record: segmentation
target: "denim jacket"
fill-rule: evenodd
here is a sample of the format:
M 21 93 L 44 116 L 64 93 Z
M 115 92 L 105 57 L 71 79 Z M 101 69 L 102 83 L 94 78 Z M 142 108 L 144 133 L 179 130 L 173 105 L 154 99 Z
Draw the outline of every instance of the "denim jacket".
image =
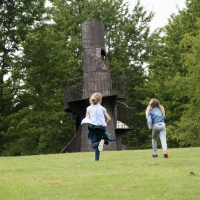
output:
M 158 107 L 153 107 L 155 108 L 151 108 L 153 109 L 149 112 L 147 120 L 147 126 L 152 126 L 159 123 L 165 123 L 164 120 L 164 119 L 163 115 L 161 111 Z

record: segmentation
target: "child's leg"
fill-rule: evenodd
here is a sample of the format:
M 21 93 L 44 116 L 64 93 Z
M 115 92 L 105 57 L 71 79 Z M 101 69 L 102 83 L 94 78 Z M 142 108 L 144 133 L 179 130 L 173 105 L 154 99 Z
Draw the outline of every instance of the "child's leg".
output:
M 156 125 L 152 127 L 152 145 L 153 153 L 157 155 L 157 139 L 158 133 L 159 133 L 157 129 L 158 128 Z
M 166 137 L 166 129 L 165 125 L 162 125 L 162 128 L 160 132 L 160 139 L 163 150 L 163 152 L 167 152 L 167 148 Z
M 91 140 L 91 145 L 92 147 L 95 151 L 95 160 L 98 161 L 99 159 L 100 153 L 98 149 L 99 141 L 97 141 L 97 135 L 98 134 L 94 133 Z

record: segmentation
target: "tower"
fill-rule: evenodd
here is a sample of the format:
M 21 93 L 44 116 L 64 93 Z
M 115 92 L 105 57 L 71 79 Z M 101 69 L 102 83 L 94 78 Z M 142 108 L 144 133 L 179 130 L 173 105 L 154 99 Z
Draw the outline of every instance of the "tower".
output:
M 104 28 L 103 24 L 96 20 L 92 19 L 88 19 L 82 23 L 82 44 L 83 54 L 84 68 L 83 77 L 67 81 L 67 85 L 64 90 L 65 112 L 71 112 L 74 117 L 76 121 L 76 133 L 70 142 L 61 152 L 77 152 L 94 151 L 91 147 L 90 142 L 87 137 L 87 125 L 80 125 L 82 119 L 85 117 L 86 109 L 89 105 L 89 99 L 94 92 L 99 92 L 103 95 L 102 101 L 102 105 L 106 108 L 108 113 L 111 117 L 111 122 L 107 128 L 107 131 L 110 135 L 110 137 L 116 138 L 116 142 L 112 142 L 107 146 L 105 146 L 104 150 L 122 150 L 121 143 L 122 136 L 119 137 L 120 132 L 119 130 L 116 136 L 117 120 L 117 112 L 116 108 L 117 100 L 127 98 L 127 81 L 126 77 L 121 77 L 113 76 L 110 74 L 106 50 L 105 45 L 104 32 Z M 125 134 L 123 130 L 121 135 Z

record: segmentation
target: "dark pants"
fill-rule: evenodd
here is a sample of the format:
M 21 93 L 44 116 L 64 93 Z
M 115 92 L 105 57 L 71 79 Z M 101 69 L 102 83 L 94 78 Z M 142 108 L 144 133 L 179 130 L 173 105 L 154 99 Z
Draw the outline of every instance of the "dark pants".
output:
M 98 161 L 100 156 L 100 151 L 98 149 L 99 144 L 100 140 L 97 133 L 93 133 L 91 140 L 91 145 L 92 147 L 95 151 L 95 160 Z

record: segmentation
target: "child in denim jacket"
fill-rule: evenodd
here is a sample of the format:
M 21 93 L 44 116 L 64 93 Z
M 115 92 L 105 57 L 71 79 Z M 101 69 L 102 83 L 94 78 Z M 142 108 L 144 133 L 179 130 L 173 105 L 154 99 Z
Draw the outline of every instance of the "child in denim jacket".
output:
M 160 138 L 160 139 L 163 150 L 163 154 L 165 158 L 168 158 L 167 148 L 166 137 L 166 127 L 164 119 L 165 119 L 165 112 L 164 108 L 157 99 L 151 99 L 147 108 L 146 111 L 147 125 L 149 129 L 152 129 L 152 144 L 153 152 L 152 157 L 158 157 L 157 150 L 157 138 L 159 134 Z

